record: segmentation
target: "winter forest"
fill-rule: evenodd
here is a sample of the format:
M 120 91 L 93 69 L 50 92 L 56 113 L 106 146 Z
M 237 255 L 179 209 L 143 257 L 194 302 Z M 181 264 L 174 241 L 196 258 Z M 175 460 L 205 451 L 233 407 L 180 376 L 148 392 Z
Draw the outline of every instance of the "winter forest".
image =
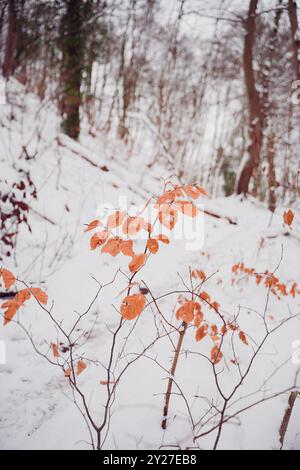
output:
M 0 450 L 58 450 L 137 451 L 187 452 L 193 465 L 202 450 L 300 450 L 300 58 L 300 0 L 10 0 L 0 2 Z

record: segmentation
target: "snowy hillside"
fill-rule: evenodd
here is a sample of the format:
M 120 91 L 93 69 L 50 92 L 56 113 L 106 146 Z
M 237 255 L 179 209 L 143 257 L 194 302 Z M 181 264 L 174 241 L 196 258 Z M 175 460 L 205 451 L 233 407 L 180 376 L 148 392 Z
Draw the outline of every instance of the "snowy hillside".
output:
M 257 283 L 257 274 L 272 273 L 287 286 L 300 283 L 299 262 L 300 220 L 297 210 L 292 227 L 284 224 L 283 217 L 286 207 L 278 208 L 273 216 L 263 205 L 250 198 L 243 200 L 235 196 L 214 199 L 202 196 L 198 202 L 203 240 L 190 250 L 185 238 L 172 240 L 169 245 L 160 243 L 159 250 L 135 276 L 131 293 L 138 293 L 144 286 L 148 306 L 136 320 L 126 321 L 118 335 L 113 357 L 111 351 L 120 320 L 120 305 L 128 289 L 128 258 L 122 255 L 114 257 L 90 249 L 90 233 L 83 232 L 89 222 L 98 218 L 102 221 L 126 202 L 129 207 L 143 207 L 151 196 L 157 197 L 164 192 L 163 177 L 182 184 L 156 164 L 150 168 L 139 154 L 128 158 L 126 145 L 115 137 L 104 134 L 90 135 L 84 128 L 78 143 L 58 131 L 58 119 L 54 108 L 29 95 L 22 104 L 1 106 L 0 151 L 0 182 L 3 192 L 7 183 L 17 181 L 21 170 L 29 173 L 38 195 L 29 199 L 28 226 L 20 225 L 15 252 L 9 257 L 3 255 L 1 265 L 15 274 L 17 291 L 26 285 L 41 287 L 49 296 L 47 307 L 57 322 L 53 322 L 46 311 L 33 298 L 18 311 L 14 321 L 0 328 L 0 340 L 6 345 L 6 363 L 0 365 L 0 448 L 5 449 L 88 449 L 91 445 L 90 429 L 93 434 L 84 406 L 60 368 L 53 365 L 37 352 L 41 351 L 52 362 L 59 362 L 70 353 L 59 327 L 71 329 L 79 315 L 84 314 L 74 331 L 76 354 L 86 366 L 76 380 L 86 398 L 88 409 L 97 423 L 102 423 L 109 388 L 115 388 L 108 409 L 108 420 L 102 435 L 103 449 L 212 448 L 215 444 L 224 396 L 230 397 L 224 414 L 225 420 L 218 444 L 218 449 L 280 449 L 279 430 L 291 391 L 300 386 L 297 361 L 292 360 L 293 344 L 300 339 L 300 295 L 280 295 L 280 300 L 263 283 Z M 216 308 L 228 323 L 234 322 L 246 337 L 231 332 L 224 343 L 222 361 L 214 367 L 208 359 L 213 343 L 209 336 L 196 343 L 194 326 L 190 325 L 185 334 L 174 379 L 166 431 L 161 428 L 165 395 L 176 344 L 181 323 L 175 316 L 178 298 L 192 284 L 191 270 L 202 270 L 207 277 L 202 287 L 220 307 Z M 299 422 L 300 405 L 297 401 L 285 440 L 285 448 L 300 449 Z M 202 310 L 208 322 L 220 326 L 220 316 L 206 304 Z M 240 263 L 254 272 L 232 272 L 232 267 Z M 107 384 L 107 368 L 111 360 L 111 384 Z M 51 350 L 51 343 L 59 346 L 59 358 Z M 145 240 L 137 240 L 141 253 Z

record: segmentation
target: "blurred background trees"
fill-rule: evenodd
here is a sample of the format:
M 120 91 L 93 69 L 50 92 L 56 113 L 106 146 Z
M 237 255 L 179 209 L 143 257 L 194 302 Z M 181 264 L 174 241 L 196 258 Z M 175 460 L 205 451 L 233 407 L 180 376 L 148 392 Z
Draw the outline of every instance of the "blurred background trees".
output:
M 133 153 L 147 154 L 147 166 L 163 165 L 187 181 L 197 180 L 207 187 L 212 195 L 249 194 L 268 204 L 270 210 L 274 211 L 277 203 L 295 200 L 298 194 L 299 150 L 299 105 L 292 100 L 294 81 L 299 79 L 299 39 L 298 2 L 293 0 L 214 0 L 208 3 L 203 0 L 40 0 L 2 0 L 0 8 L 0 38 L 2 73 L 5 80 L 16 79 L 27 91 L 37 94 L 41 100 L 53 100 L 59 112 L 62 132 L 74 139 L 79 139 L 83 128 L 91 135 L 102 133 L 113 135 L 127 146 L 129 159 Z

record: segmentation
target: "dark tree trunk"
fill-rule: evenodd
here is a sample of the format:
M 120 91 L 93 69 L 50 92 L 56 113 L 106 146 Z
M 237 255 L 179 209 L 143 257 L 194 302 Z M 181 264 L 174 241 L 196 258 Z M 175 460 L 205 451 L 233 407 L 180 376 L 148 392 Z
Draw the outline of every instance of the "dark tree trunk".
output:
M 276 206 L 276 187 L 277 183 L 276 182 L 275 159 L 275 136 L 272 132 L 268 137 L 268 158 L 269 174 L 268 172 L 269 179 L 268 184 L 269 196 L 268 205 L 269 209 L 271 212 L 275 212 Z
M 274 53 L 276 49 L 276 43 L 282 12 L 282 0 L 280 0 L 279 3 L 278 8 L 275 14 L 274 23 L 268 47 L 268 54 L 264 74 L 263 88 L 264 90 L 262 97 L 263 103 L 262 107 L 263 109 L 263 120 L 264 132 L 268 135 L 267 140 L 268 179 L 268 207 L 271 212 L 275 212 L 276 206 L 276 186 L 277 188 L 275 159 L 276 153 L 276 136 L 273 127 L 272 122 L 274 114 L 274 109 L 272 109 L 269 98 L 270 92 L 270 80 L 274 58 Z
M 250 144 L 248 150 L 248 157 L 241 171 L 237 184 L 237 194 L 247 194 L 249 191 L 249 184 L 255 170 L 259 165 L 262 142 L 262 116 L 260 99 L 258 91 L 256 90 L 255 75 L 253 64 L 253 51 L 255 39 L 256 22 L 255 18 L 258 2 L 258 0 L 250 0 L 249 10 L 245 25 L 246 27 L 246 33 L 244 43 L 244 53 L 243 58 L 245 83 L 249 109 L 249 130 Z
M 3 75 L 6 79 L 13 74 L 14 66 L 14 44 L 16 25 L 16 17 L 15 0 L 8 0 L 8 18 L 7 33 L 5 41 L 4 52 L 3 65 L 2 67 Z
M 300 50 L 299 29 L 298 19 L 297 14 L 297 5 L 295 0 L 289 0 L 288 5 L 288 9 L 290 21 L 291 29 L 292 42 L 293 54 L 293 63 L 296 79 L 300 79 L 300 62 L 299 58 Z
M 82 0 L 65 0 L 66 9 L 61 22 L 61 48 L 62 52 L 61 83 L 61 101 L 62 129 L 67 135 L 74 139 L 78 138 L 80 131 L 80 119 L 81 89 L 82 77 L 84 62 L 84 45 L 82 39 L 82 28 L 83 24 L 82 11 Z

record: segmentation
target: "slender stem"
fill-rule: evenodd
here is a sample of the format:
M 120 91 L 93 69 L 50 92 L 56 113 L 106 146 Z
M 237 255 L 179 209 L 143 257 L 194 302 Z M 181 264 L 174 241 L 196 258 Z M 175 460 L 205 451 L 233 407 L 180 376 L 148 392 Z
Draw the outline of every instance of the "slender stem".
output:
M 168 383 L 165 400 L 165 401 L 162 424 L 161 423 L 162 429 L 166 430 L 167 425 L 167 420 L 172 389 L 173 383 L 173 378 L 175 375 L 176 370 L 180 353 L 182 348 L 183 340 L 187 329 L 187 325 L 184 321 L 182 325 L 183 329 L 179 332 L 179 336 L 177 345 L 170 373 L 171 377 L 169 378 Z

